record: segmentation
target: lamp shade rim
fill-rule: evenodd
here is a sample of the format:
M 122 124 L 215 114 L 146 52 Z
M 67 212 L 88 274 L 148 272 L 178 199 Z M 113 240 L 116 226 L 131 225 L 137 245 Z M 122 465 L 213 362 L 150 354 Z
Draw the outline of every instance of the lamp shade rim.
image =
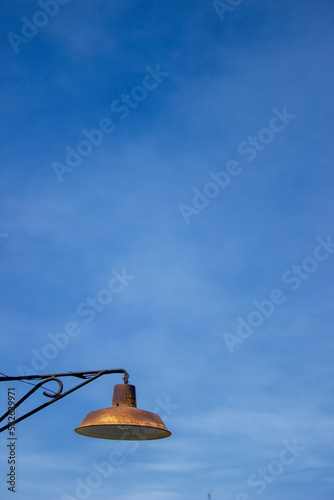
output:
M 105 424 L 100 426 L 94 425 L 80 426 L 74 430 L 76 433 L 84 436 L 103 439 L 135 441 L 142 440 L 155 440 L 169 437 L 172 433 L 166 429 L 153 428 L 148 426 L 137 426 L 133 425 L 125 426 L 119 426 L 116 424 Z M 117 432 L 121 429 L 121 433 Z

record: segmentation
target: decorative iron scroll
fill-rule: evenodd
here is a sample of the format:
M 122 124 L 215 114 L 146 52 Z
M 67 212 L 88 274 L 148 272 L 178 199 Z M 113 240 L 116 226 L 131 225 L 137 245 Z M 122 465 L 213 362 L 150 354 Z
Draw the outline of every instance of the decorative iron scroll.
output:
M 14 377 L 0 377 L 0 382 L 39 380 L 39 382 L 25 395 L 4 414 L 0 418 L 0 422 L 7 418 L 11 412 L 12 412 L 34 393 L 38 389 L 45 384 L 52 381 L 57 381 L 59 386 L 57 391 L 52 393 L 45 391 L 44 390 L 43 395 L 51 399 L 51 400 L 39 406 L 3 427 L 0 428 L 0 433 L 9 428 L 9 426 L 14 426 L 21 421 L 71 393 L 103 375 L 109 374 L 122 373 L 124 374 L 124 383 L 127 384 L 128 382 L 129 375 L 125 369 L 116 369 L 112 370 L 105 370 L 81 372 L 76 372 L 60 373 L 41 375 L 33 375 Z M 84 379 L 84 381 L 63 393 L 63 383 L 60 377 L 65 377 L 68 376 Z

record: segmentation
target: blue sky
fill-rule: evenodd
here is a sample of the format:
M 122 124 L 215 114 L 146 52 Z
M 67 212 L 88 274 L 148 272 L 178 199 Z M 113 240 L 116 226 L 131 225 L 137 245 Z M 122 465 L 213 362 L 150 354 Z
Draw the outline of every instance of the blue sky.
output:
M 0 238 L 2 373 L 11 375 L 125 368 L 137 390 L 138 407 L 159 413 L 172 433 L 169 439 L 145 443 L 127 443 L 89 439 L 72 432 L 89 411 L 110 406 L 114 384 L 122 382 L 120 375 L 108 375 L 17 425 L 16 499 L 53 500 L 206 500 L 210 491 L 212 500 L 331 500 L 333 496 L 333 291 L 334 251 L 332 147 L 333 121 L 333 4 L 323 0 L 317 2 L 260 0 L 215 2 L 200 0 L 169 1 L 117 0 L 112 2 L 4 0 L 2 12 L 1 144 L 2 154 Z M 1 434 L 1 498 L 11 498 L 5 481 L 8 470 L 7 434 Z M 1 383 L 1 408 L 6 411 L 8 383 Z M 44 401 L 42 391 L 25 404 L 27 409 Z M 28 386 L 16 382 L 16 399 L 24 395 Z

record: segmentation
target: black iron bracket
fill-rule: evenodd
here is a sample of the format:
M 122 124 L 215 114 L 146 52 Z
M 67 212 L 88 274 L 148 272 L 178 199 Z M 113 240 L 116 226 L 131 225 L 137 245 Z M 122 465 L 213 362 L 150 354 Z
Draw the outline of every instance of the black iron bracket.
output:
M 39 382 L 24 396 L 14 405 L 9 408 L 7 412 L 0 417 L 0 423 L 12 413 L 15 413 L 15 409 L 19 406 L 43 385 L 54 380 L 58 383 L 58 391 L 51 393 L 44 390 L 43 395 L 51 399 L 51 400 L 37 407 L 14 421 L 12 421 L 5 426 L 0 428 L 0 433 L 13 426 L 37 412 L 59 400 L 96 379 L 104 375 L 110 374 L 123 373 L 124 375 L 123 381 L 127 385 L 129 376 L 127 371 L 123 369 L 115 369 L 111 370 L 103 370 L 95 371 L 77 372 L 59 373 L 40 375 L 33 375 L 13 377 L 5 376 L 0 378 L 0 382 L 39 380 Z M 75 377 L 85 380 L 65 392 L 63 392 L 63 383 L 61 379 L 63 377 Z

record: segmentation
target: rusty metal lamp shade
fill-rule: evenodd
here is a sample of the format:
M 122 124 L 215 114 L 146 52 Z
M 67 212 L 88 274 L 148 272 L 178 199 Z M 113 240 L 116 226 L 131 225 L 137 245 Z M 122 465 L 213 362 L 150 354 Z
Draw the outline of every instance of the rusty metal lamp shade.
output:
M 112 406 L 108 408 L 90 412 L 75 431 L 77 433 L 85 436 L 103 439 L 122 440 L 151 440 L 165 438 L 171 435 L 158 415 L 153 413 L 138 409 L 136 405 L 136 399 L 135 386 L 125 383 L 115 385 L 112 402 Z

